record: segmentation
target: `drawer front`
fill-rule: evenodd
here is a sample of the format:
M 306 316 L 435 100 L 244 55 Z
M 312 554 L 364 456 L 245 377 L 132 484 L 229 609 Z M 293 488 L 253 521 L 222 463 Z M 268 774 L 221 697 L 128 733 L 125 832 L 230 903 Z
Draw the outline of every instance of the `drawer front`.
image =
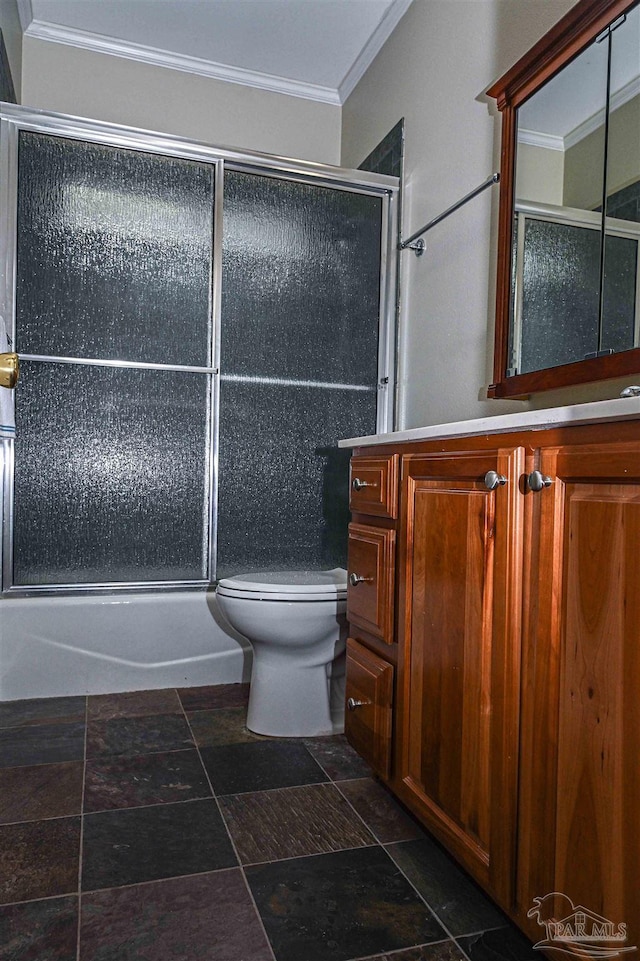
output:
M 356 456 L 351 459 L 350 468 L 350 508 L 352 512 L 357 512 L 394 519 L 398 517 L 398 466 L 399 456 L 395 454 L 387 457 L 368 457 Z
M 386 778 L 390 776 L 391 756 L 393 682 L 394 667 L 352 638 L 348 638 L 347 645 L 345 731 L 348 740 L 356 750 L 372 767 L 376 772 Z
M 347 619 L 389 644 L 394 641 L 394 587 L 396 531 L 351 523 L 349 527 L 348 561 L 349 579 L 347 601 Z

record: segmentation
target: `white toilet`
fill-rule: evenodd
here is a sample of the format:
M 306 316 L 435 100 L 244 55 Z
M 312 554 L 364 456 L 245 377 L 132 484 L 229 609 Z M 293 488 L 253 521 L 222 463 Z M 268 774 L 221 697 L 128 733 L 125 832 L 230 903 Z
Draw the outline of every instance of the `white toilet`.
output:
M 347 571 L 338 568 L 330 571 L 308 571 L 253 573 L 242 574 L 219 580 L 216 592 L 221 611 L 230 624 L 250 641 L 253 649 L 253 663 L 247 721 L 249 730 L 259 734 L 287 737 L 323 735 L 342 732 L 344 723 L 344 663 L 345 659 Z

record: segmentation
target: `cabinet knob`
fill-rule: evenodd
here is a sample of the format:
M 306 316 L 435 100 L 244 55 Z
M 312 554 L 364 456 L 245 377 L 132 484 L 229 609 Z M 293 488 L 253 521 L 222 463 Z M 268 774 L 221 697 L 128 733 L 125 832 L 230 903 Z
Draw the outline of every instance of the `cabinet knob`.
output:
M 365 488 L 370 487 L 374 488 L 378 486 L 377 483 L 367 482 L 355 476 L 352 481 L 352 487 L 354 491 L 359 491 Z
M 507 482 L 507 478 L 503 475 L 498 474 L 495 470 L 490 470 L 485 474 L 484 481 L 487 490 L 492 491 L 496 489 L 500 486 L 504 486 Z
M 369 583 L 373 582 L 373 578 L 360 575 L 354 572 L 349 575 L 349 583 L 352 587 L 356 587 L 360 583 Z
M 552 479 L 549 477 L 543 474 L 538 470 L 535 470 L 529 474 L 527 478 L 527 483 L 530 490 L 534 492 L 538 492 L 552 485 Z
M 350 696 L 347 701 L 347 707 L 349 711 L 355 711 L 357 708 L 369 705 L 372 702 L 364 700 L 358 700 Z

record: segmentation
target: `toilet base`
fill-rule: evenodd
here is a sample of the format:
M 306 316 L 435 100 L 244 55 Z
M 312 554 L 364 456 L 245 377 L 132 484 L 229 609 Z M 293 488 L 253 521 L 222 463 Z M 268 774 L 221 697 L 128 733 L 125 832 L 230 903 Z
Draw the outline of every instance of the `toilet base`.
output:
M 344 727 L 344 701 L 342 693 L 344 689 L 344 677 L 328 677 L 326 664 L 292 668 L 283 674 L 281 664 L 273 666 L 254 657 L 246 725 L 249 730 L 257 734 L 278 737 L 310 737 L 343 733 Z

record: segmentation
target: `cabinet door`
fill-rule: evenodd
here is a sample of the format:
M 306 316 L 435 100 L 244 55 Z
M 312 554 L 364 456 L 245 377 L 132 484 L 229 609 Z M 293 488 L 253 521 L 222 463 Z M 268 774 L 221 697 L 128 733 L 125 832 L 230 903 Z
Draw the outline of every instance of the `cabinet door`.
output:
M 589 920 L 593 914 L 614 924 L 627 924 L 627 941 L 616 946 L 640 946 L 640 452 L 637 443 L 541 450 L 540 469 L 551 484 L 533 495 L 539 539 L 533 541 L 532 566 L 535 572 L 524 662 L 522 776 L 519 859 L 519 910 L 532 938 L 544 937 L 540 916 L 554 910 L 559 919 L 572 915 L 574 904 Z M 533 900 L 558 891 L 555 907 L 548 900 L 538 912 Z
M 403 461 L 400 610 L 405 612 L 400 641 L 401 755 L 397 792 L 482 884 L 507 906 L 513 886 L 517 779 L 519 643 L 522 550 L 521 495 L 519 486 L 523 472 L 524 450 L 515 449 L 405 457 Z M 490 490 L 491 478 L 489 470 L 498 473 L 498 486 Z

